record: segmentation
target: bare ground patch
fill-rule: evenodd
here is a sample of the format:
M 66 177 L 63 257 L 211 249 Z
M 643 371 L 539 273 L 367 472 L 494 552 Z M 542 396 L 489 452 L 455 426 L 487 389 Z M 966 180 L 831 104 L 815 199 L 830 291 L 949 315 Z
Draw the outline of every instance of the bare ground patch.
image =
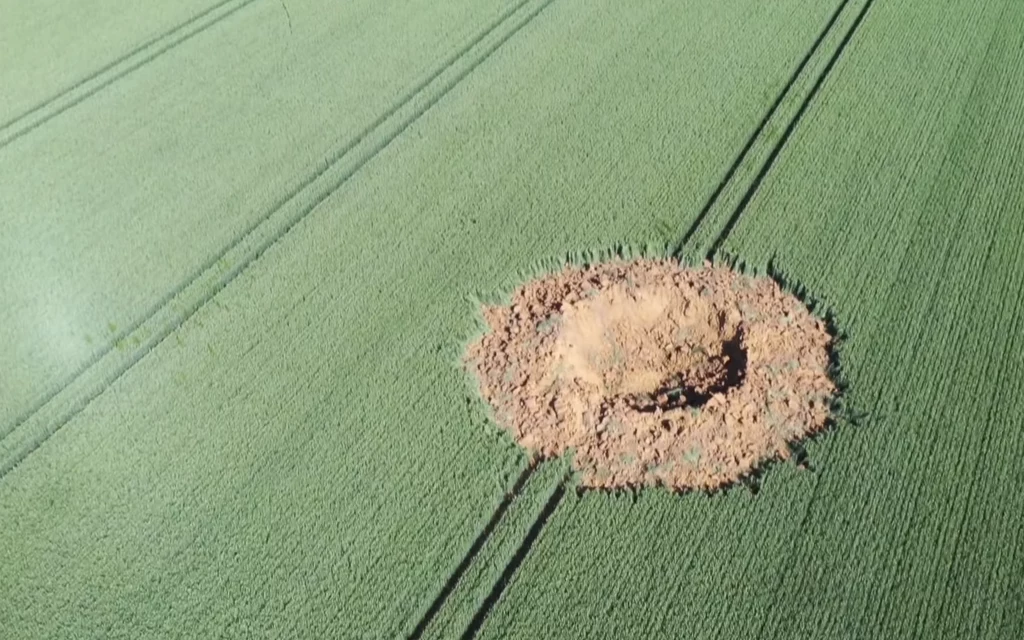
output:
M 837 388 L 829 375 L 829 351 L 832 340 L 823 322 L 773 280 L 742 275 L 724 267 L 685 268 L 672 260 L 640 259 L 569 268 L 518 287 L 509 306 L 487 306 L 482 311 L 490 330 L 469 346 L 465 359 L 500 424 L 528 451 L 541 458 L 559 457 L 571 449 L 584 488 L 611 488 L 663 485 L 677 490 L 721 488 L 745 476 L 766 460 L 789 456 L 789 444 L 824 429 Z

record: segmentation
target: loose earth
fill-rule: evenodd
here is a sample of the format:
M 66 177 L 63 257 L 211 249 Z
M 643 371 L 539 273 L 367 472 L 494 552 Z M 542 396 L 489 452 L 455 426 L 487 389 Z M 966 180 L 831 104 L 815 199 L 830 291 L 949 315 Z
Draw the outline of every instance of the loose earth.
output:
M 687 268 L 674 261 L 642 259 L 573 267 L 519 286 L 508 306 L 485 306 L 482 312 L 490 330 L 469 346 L 465 360 L 478 379 L 480 392 L 494 410 L 494 417 L 531 455 L 547 459 L 571 452 L 583 487 L 609 489 L 659 484 L 677 490 L 714 490 L 743 478 L 768 459 L 789 457 L 790 444 L 825 428 L 836 388 L 829 374 L 829 351 L 833 341 L 823 322 L 773 280 L 742 275 L 724 267 Z

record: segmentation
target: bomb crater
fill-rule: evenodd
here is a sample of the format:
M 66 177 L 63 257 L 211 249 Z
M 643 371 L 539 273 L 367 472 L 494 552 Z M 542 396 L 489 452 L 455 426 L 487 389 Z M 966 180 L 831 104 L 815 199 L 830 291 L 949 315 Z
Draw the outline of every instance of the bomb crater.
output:
M 782 291 L 774 280 L 741 275 L 723 267 L 686 268 L 671 260 L 616 261 L 573 268 L 519 286 L 508 306 L 487 306 L 482 311 L 490 330 L 470 345 L 465 358 L 498 422 L 531 454 L 544 459 L 572 452 L 584 488 L 614 488 L 662 485 L 678 490 L 697 489 L 712 490 L 737 481 L 769 459 L 788 456 L 790 444 L 825 428 L 836 387 L 829 375 L 830 336 L 821 320 L 812 315 L 799 299 Z

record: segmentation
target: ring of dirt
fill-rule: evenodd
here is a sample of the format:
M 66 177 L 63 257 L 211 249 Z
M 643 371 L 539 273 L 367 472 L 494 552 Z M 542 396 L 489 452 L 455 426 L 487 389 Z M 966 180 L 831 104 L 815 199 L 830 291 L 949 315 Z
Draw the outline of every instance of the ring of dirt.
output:
M 811 314 L 800 300 L 782 291 L 774 280 L 741 275 L 723 267 L 685 268 L 672 260 L 619 261 L 571 268 L 518 287 L 509 306 L 485 306 L 482 312 L 490 330 L 470 345 L 465 358 L 496 418 L 531 455 L 548 458 L 574 451 L 573 462 L 586 488 L 613 488 L 662 485 L 675 489 L 715 489 L 742 479 L 765 460 L 789 456 L 789 444 L 825 428 L 836 387 L 829 375 L 829 352 L 832 340 L 823 322 Z

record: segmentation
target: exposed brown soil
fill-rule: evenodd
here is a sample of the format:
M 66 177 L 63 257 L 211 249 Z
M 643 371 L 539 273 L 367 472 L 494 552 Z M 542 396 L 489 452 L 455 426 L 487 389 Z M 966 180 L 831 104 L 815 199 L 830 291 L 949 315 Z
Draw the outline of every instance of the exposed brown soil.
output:
M 559 456 L 572 449 L 583 487 L 608 488 L 661 484 L 676 489 L 714 489 L 741 479 L 766 459 L 788 456 L 788 444 L 822 429 L 830 413 L 830 402 L 837 389 L 828 374 L 830 338 L 825 326 L 798 299 L 782 291 L 773 279 L 743 276 L 723 267 L 685 268 L 670 260 L 617 261 L 573 268 L 527 283 L 515 291 L 510 306 L 486 306 L 482 312 L 491 330 L 468 347 L 467 364 L 477 376 L 482 396 L 493 406 L 495 417 L 528 451 L 543 458 Z

